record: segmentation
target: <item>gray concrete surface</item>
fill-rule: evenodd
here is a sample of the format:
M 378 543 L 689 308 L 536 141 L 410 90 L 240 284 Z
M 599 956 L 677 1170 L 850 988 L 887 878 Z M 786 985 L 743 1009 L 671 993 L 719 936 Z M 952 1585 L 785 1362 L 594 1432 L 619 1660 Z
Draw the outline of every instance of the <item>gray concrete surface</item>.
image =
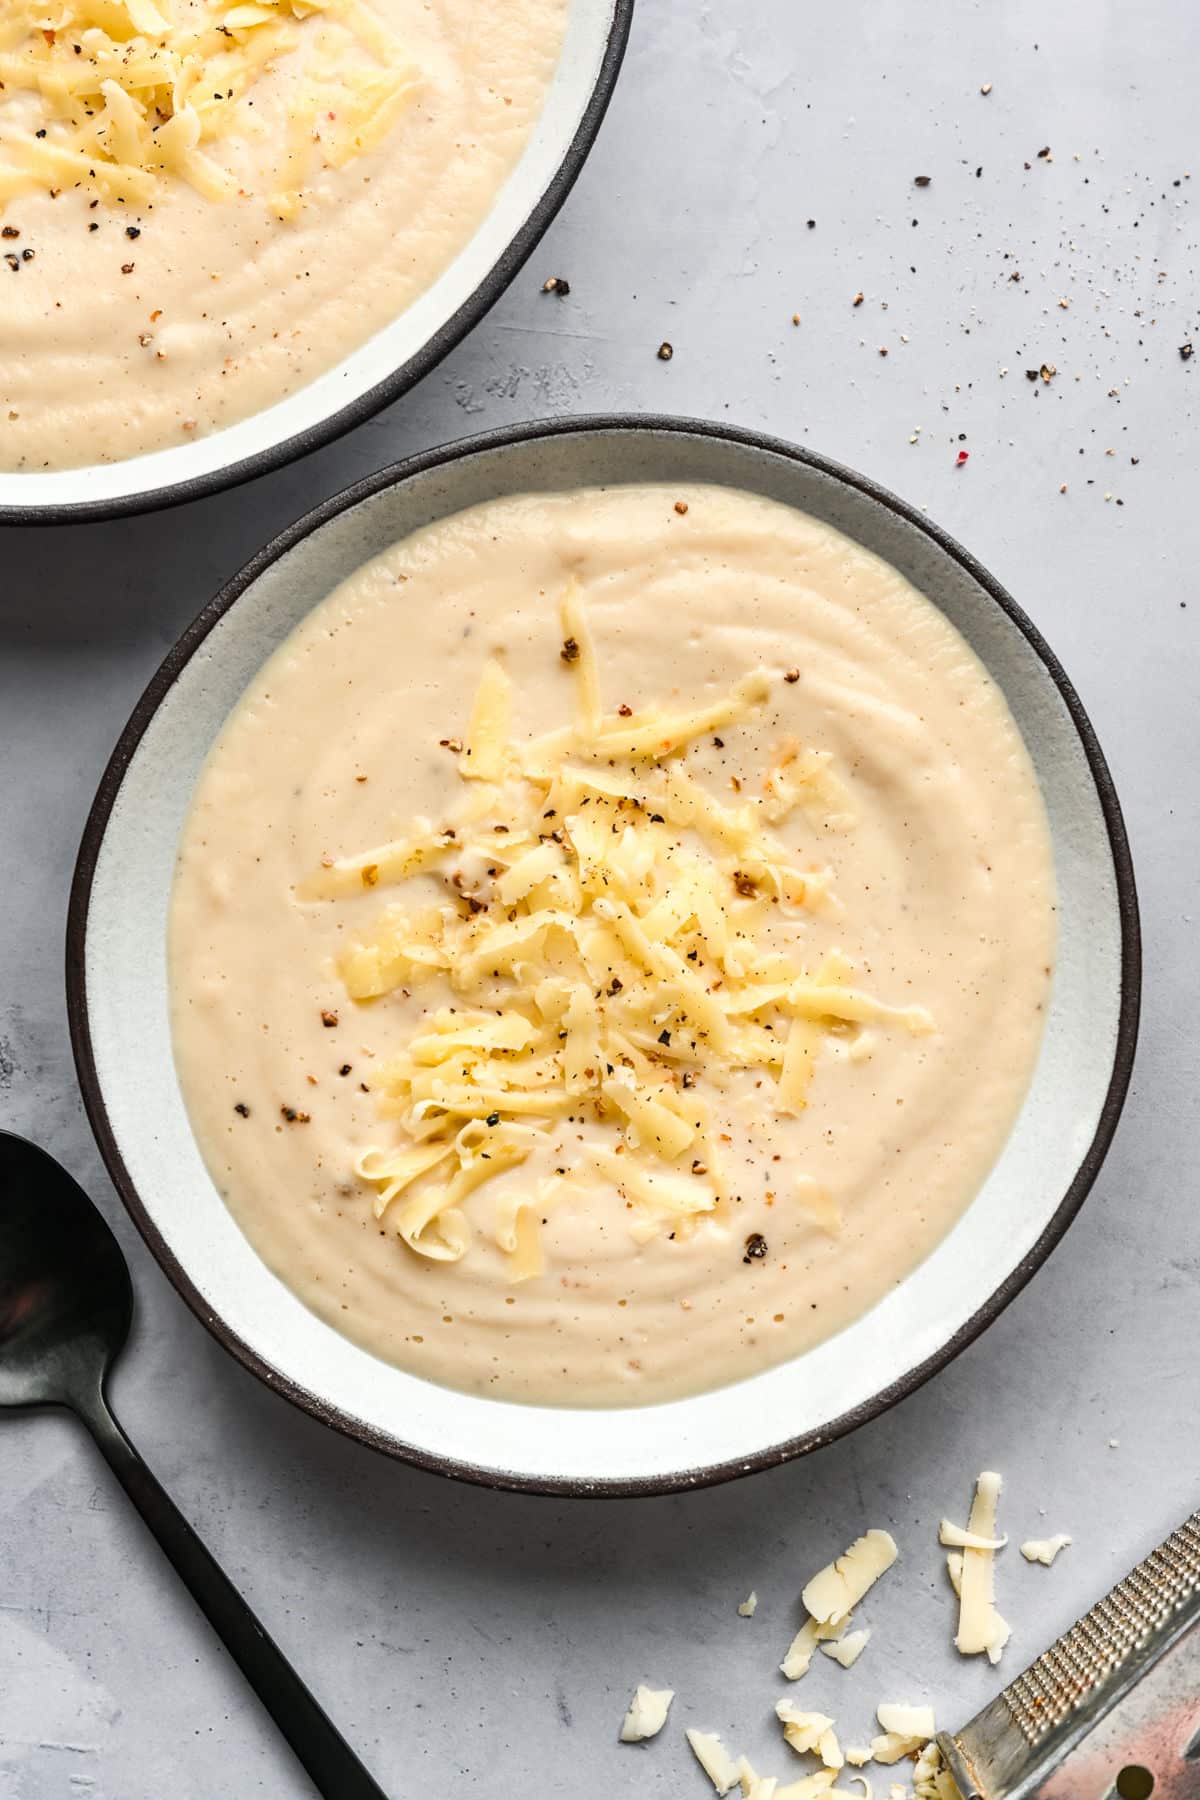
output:
M 877 1698 L 929 1698 L 952 1725 L 996 1690 L 996 1672 L 956 1660 L 935 1532 L 942 1511 L 962 1514 L 980 1466 L 1003 1469 L 1013 1537 L 1067 1529 L 1076 1542 L 1050 1572 L 1004 1557 L 1001 1604 L 1014 1623 L 1010 1673 L 1197 1503 L 1200 1279 L 1196 1146 L 1200 436 L 1198 294 L 1200 13 L 1180 0 L 1117 4 L 907 0 L 818 8 L 788 0 L 642 0 L 622 85 L 589 167 L 546 243 L 488 320 L 420 389 L 340 445 L 250 488 L 156 518 L 63 531 L 7 532 L 0 547 L 0 1123 L 40 1138 L 80 1176 L 115 1224 L 133 1264 L 140 1315 L 114 1394 L 128 1431 L 393 1795 L 685 1796 L 708 1791 L 681 1742 L 684 1723 L 712 1727 L 782 1774 L 770 1712 L 803 1578 L 863 1524 L 889 1524 L 904 1558 L 866 1610 L 876 1636 L 854 1672 L 816 1668 L 805 1691 L 858 1737 Z M 290 1410 L 226 1358 L 174 1294 L 118 1210 L 79 1108 L 65 1029 L 60 945 L 75 843 L 102 764 L 145 680 L 202 601 L 272 532 L 328 493 L 408 451 L 508 420 L 602 408 L 656 408 L 762 425 L 859 467 L 930 511 L 1006 581 L 1067 663 L 1106 747 L 1126 808 L 1141 884 L 1148 967 L 1141 1048 L 1126 1119 L 1092 1199 L 1047 1267 L 985 1338 L 920 1393 L 847 1441 L 770 1476 L 675 1500 L 570 1505 L 468 1491 L 389 1463 Z M 73 1422 L 45 1415 L 0 1423 L 0 1797 L 11 1800 L 283 1800 L 310 1790 Z M 670 1730 L 646 1751 L 618 1747 L 615 1732 L 632 1683 L 647 1678 L 680 1691 Z M 550 273 L 570 278 L 569 301 L 538 291 Z M 753 1621 L 734 1612 L 751 1585 L 763 1596 Z

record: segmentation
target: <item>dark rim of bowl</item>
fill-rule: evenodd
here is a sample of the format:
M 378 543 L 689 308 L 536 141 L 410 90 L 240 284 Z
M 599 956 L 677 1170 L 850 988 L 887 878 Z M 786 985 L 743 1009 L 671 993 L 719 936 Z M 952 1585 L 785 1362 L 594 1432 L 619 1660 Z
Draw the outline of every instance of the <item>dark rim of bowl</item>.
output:
M 373 387 L 317 423 L 243 459 L 198 476 L 109 500 L 54 503 L 48 505 L 0 504 L 0 525 L 54 525 L 95 522 L 162 510 L 205 497 L 265 475 L 327 446 L 395 401 L 425 377 L 467 336 L 511 285 L 563 205 L 582 170 L 610 103 L 628 42 L 635 0 L 611 0 L 612 20 L 596 80 L 574 135 L 553 177 L 513 238 L 475 290 L 415 354 Z
M 1092 1186 L 1113 1136 L 1128 1088 L 1137 1039 L 1141 986 L 1141 946 L 1135 878 L 1117 793 L 1090 720 L 1059 661 L 1028 617 L 1000 584 L 950 536 L 878 483 L 806 449 L 758 432 L 705 421 L 654 415 L 595 415 L 530 423 L 471 436 L 408 458 L 355 484 L 312 510 L 259 551 L 201 612 L 170 651 L 138 702 L 107 765 L 85 827 L 71 888 L 66 943 L 67 1004 L 72 1047 L 87 1114 L 112 1181 L 153 1255 L 189 1306 L 222 1345 L 275 1392 L 346 1435 L 418 1467 L 489 1488 L 554 1496 L 625 1497 L 666 1494 L 712 1485 L 771 1468 L 833 1441 L 888 1409 L 944 1368 L 1005 1310 L 1060 1241 Z M 417 1448 L 327 1403 L 264 1360 L 215 1314 L 164 1240 L 133 1184 L 109 1121 L 93 1053 L 87 1004 L 86 937 L 93 877 L 108 821 L 128 766 L 165 695 L 214 626 L 267 568 L 329 520 L 381 490 L 453 461 L 530 441 L 596 433 L 688 436 L 715 439 L 806 465 L 864 494 L 923 533 L 964 569 L 1021 631 L 1054 682 L 1078 733 L 1100 801 L 1115 872 L 1121 935 L 1120 1009 L 1112 1072 L 1096 1131 L 1068 1188 L 1035 1244 L 977 1312 L 934 1354 L 874 1395 L 827 1424 L 737 1459 L 635 1479 L 530 1478 L 516 1471 L 495 1470 Z

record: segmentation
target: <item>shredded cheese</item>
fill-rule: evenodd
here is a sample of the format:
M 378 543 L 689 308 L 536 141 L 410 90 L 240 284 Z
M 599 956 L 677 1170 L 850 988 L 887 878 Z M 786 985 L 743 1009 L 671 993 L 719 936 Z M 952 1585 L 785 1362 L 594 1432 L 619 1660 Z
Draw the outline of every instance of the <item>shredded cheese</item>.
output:
M 854 1542 L 846 1552 L 812 1578 L 803 1590 L 802 1599 L 813 1619 L 823 1624 L 836 1624 L 845 1619 L 878 1579 L 896 1560 L 899 1548 L 887 1531 L 872 1529 Z
M 828 1769 L 839 1771 L 843 1768 L 845 1760 L 839 1741 L 833 1729 L 829 1727 L 817 1740 L 816 1751 L 823 1765 Z
M 774 1800 L 828 1800 L 843 1790 L 836 1789 L 837 1770 L 824 1768 L 785 1787 L 776 1789 Z
M 380 143 L 418 88 L 418 77 L 399 43 L 367 7 L 333 0 L 212 0 L 209 18 L 177 24 L 156 0 L 3 0 L 0 10 L 0 211 L 12 197 L 33 190 L 83 186 L 107 204 L 145 205 L 165 178 L 178 177 L 213 202 L 246 194 L 241 182 L 207 148 L 247 131 L 247 115 L 241 109 L 250 89 L 283 57 L 298 53 L 306 58 L 291 105 L 277 187 L 267 202 L 280 220 L 297 216 L 317 152 L 328 166 L 338 166 Z
M 984 1551 L 994 1551 L 1004 1548 L 1008 1541 L 1007 1535 L 994 1538 L 982 1536 L 962 1527 L 956 1525 L 944 1518 L 941 1522 L 939 1530 L 939 1541 L 944 1546 L 961 1550 L 970 1549 Z
M 884 1732 L 907 1737 L 919 1737 L 923 1743 L 933 1737 L 935 1728 L 933 1708 L 927 1705 L 916 1706 L 893 1703 L 881 1703 L 877 1709 L 877 1719 Z
M 924 1739 L 905 1734 L 885 1732 L 872 1738 L 870 1746 L 871 1759 L 886 1765 L 892 1765 L 913 1754 L 919 1749 Z
M 865 1627 L 849 1632 L 839 1639 L 831 1642 L 822 1642 L 819 1646 L 823 1654 L 840 1664 L 845 1669 L 852 1667 L 862 1653 L 871 1636 L 870 1628 Z
M 918 1757 L 913 1773 L 913 1790 L 914 1800 L 960 1800 L 959 1790 L 953 1776 L 945 1767 L 941 1750 L 934 1740 L 926 1744 Z
M 687 1740 L 697 1761 L 708 1776 L 718 1796 L 725 1796 L 740 1782 L 739 1767 L 730 1756 L 718 1734 L 689 1729 L 686 1733 Z
M 674 1697 L 674 1690 L 655 1690 L 643 1685 L 638 1685 L 620 1730 L 620 1741 L 626 1743 L 642 1742 L 654 1737 L 663 1729 Z
M 810 1668 L 814 1653 L 823 1640 L 835 1640 L 841 1636 L 845 1625 L 822 1625 L 810 1617 L 802 1625 L 793 1639 L 780 1669 L 786 1678 L 793 1681 L 799 1680 Z
M 752 1590 L 745 1600 L 738 1604 L 737 1611 L 740 1616 L 748 1618 L 753 1616 L 757 1608 L 758 1602 L 757 1592 Z
M 777 1113 L 800 1113 L 832 1040 L 871 1027 L 922 1033 L 933 1025 L 921 1008 L 891 1006 L 852 985 L 853 965 L 836 950 L 808 970 L 775 948 L 764 929 L 830 898 L 827 868 L 801 869 L 768 827 L 785 815 L 782 796 L 729 809 L 686 770 L 680 755 L 699 734 L 747 721 L 768 695 L 767 676 L 755 671 L 722 698 L 688 712 L 604 713 L 598 655 L 580 586 L 573 579 L 561 601 L 562 659 L 577 692 L 572 726 L 524 744 L 514 736 L 513 686 L 499 657 L 486 663 L 462 741 L 446 739 L 464 785 L 461 804 L 442 828 L 419 817 L 404 836 L 351 857 L 328 857 L 298 891 L 300 903 L 332 901 L 421 880 L 426 898 L 411 907 L 396 897 L 339 960 L 348 996 L 364 1004 L 438 983 L 450 1004 L 429 1003 L 418 1036 L 372 1078 L 382 1116 L 399 1126 L 401 1145 L 359 1157 L 357 1174 L 376 1188 L 375 1211 L 415 1253 L 445 1260 L 464 1254 L 471 1235 L 460 1202 L 491 1177 L 513 1167 L 565 1116 L 598 1128 L 555 1179 L 602 1179 L 626 1201 L 628 1231 L 638 1243 L 668 1232 L 683 1236 L 729 1208 L 710 1103 L 742 1071 L 757 1071 Z M 502 1199 L 491 1229 L 516 1282 L 538 1275 L 537 1220 L 555 1200 L 553 1183 L 522 1211 Z M 785 1178 L 795 1211 L 832 1236 L 842 1225 L 836 1197 L 800 1170 Z M 873 1533 L 850 1553 L 851 1586 L 865 1593 L 885 1535 Z
M 1043 1540 L 1027 1540 L 1020 1545 L 1021 1554 L 1026 1560 L 1051 1566 L 1060 1552 L 1073 1542 L 1069 1534 L 1058 1534 Z
M 996 1513 L 1003 1479 L 995 1472 L 984 1471 L 979 1477 L 965 1536 L 976 1541 L 962 1548 L 959 1625 L 954 1644 L 962 1655 L 986 1653 L 991 1664 L 997 1663 L 1010 1635 L 1010 1628 L 994 1605 L 994 1549 L 977 1545 L 995 1541 Z
M 785 1697 L 776 1702 L 776 1714 L 782 1725 L 785 1741 L 799 1754 L 817 1750 L 819 1744 L 827 1734 L 831 1734 L 834 1722 L 832 1718 L 819 1712 L 807 1711 L 797 1706 L 795 1702 Z M 838 1755 L 840 1767 L 840 1750 Z
M 759 1776 L 746 1757 L 739 1757 L 737 1765 L 738 1777 L 743 1800 L 774 1800 L 778 1792 L 778 1782 L 776 1778 Z

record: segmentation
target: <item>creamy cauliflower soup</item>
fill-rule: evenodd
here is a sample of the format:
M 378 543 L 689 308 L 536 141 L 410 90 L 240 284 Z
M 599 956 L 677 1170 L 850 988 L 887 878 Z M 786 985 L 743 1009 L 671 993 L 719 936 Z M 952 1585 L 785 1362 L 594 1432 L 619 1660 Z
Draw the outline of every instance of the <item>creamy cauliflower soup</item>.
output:
M 209 756 L 181 842 L 169 933 L 174 1045 L 190 1118 L 213 1179 L 257 1253 L 318 1315 L 378 1356 L 454 1388 L 536 1402 L 608 1406 L 656 1401 L 723 1384 L 801 1353 L 874 1305 L 935 1247 L 977 1192 L 1015 1120 L 1038 1053 L 1054 955 L 1054 883 L 1046 819 L 1030 761 L 1002 696 L 959 634 L 895 570 L 825 525 L 780 505 L 726 488 L 645 485 L 503 499 L 436 522 L 361 568 L 302 623 L 252 682 Z

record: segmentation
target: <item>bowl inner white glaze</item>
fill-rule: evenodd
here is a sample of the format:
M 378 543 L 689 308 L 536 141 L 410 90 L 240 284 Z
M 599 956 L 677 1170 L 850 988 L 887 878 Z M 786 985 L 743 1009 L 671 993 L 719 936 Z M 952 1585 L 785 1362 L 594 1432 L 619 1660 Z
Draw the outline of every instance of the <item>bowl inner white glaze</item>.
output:
M 1136 910 L 1120 825 L 1103 768 L 1073 696 L 991 579 L 889 497 L 785 447 L 705 428 L 629 422 L 526 431 L 429 456 L 322 520 L 264 559 L 203 636 L 203 619 L 169 660 L 132 722 L 85 838 L 76 902 L 76 1040 L 85 1092 L 108 1162 L 159 1258 L 219 1335 L 266 1377 L 331 1422 L 404 1455 L 503 1484 L 587 1489 L 683 1485 L 767 1463 L 823 1440 L 910 1387 L 1009 1298 L 1064 1227 L 1085 1191 L 1119 1110 L 1137 1018 Z M 732 1386 L 664 1405 L 603 1411 L 539 1408 L 454 1393 L 379 1361 L 320 1321 L 260 1261 L 222 1203 L 194 1141 L 174 1068 L 168 1015 L 166 929 L 176 846 L 195 782 L 213 739 L 247 682 L 303 616 L 361 563 L 429 520 L 505 493 L 639 479 L 721 482 L 794 505 L 826 521 L 892 563 L 947 614 L 1003 689 L 1028 746 L 1046 799 L 1059 886 L 1059 951 L 1050 1011 L 1033 1084 L 1005 1149 L 975 1201 L 931 1256 L 869 1313 L 807 1355 Z
M 321 428 L 404 370 L 395 392 L 419 378 L 451 346 L 508 281 L 550 218 L 575 171 L 573 149 L 627 21 L 630 0 L 571 0 L 562 50 L 540 117 L 518 161 L 476 231 L 434 283 L 403 312 L 336 365 L 270 407 L 200 439 L 112 463 L 45 472 L 0 473 L 0 520 L 9 508 L 23 516 L 49 509 L 85 507 L 90 511 L 123 510 L 132 504 L 162 504 L 214 485 L 213 478 L 236 469 L 238 480 L 315 447 L 330 434 Z

